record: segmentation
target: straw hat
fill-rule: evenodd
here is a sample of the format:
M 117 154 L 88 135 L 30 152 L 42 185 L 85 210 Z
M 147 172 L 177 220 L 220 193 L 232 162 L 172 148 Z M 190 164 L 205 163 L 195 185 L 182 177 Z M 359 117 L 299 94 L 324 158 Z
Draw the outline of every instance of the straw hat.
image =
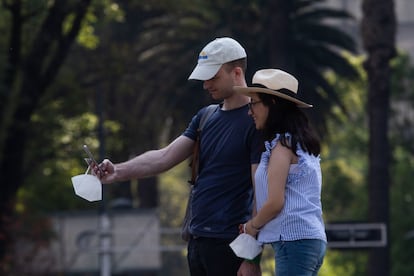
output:
M 293 76 L 288 73 L 278 69 L 263 69 L 257 71 L 254 75 L 252 81 L 252 86 L 247 87 L 235 86 L 234 89 L 236 92 L 250 96 L 253 93 L 264 93 L 276 96 L 287 100 L 296 103 L 298 107 L 309 108 L 313 106 L 299 99 L 297 94 L 298 84 L 298 80 Z

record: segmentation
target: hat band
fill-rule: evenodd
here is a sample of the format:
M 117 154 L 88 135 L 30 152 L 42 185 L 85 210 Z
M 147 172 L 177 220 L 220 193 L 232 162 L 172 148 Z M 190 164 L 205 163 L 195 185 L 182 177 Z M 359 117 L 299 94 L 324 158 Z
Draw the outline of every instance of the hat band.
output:
M 284 88 L 277 90 L 271 89 L 261 84 L 260 84 L 255 83 L 251 85 L 254 87 L 263 88 L 272 90 L 278 92 L 279 92 L 287 96 L 292 97 L 296 99 L 297 99 L 297 95 L 296 93 L 291 91 L 291 90 Z

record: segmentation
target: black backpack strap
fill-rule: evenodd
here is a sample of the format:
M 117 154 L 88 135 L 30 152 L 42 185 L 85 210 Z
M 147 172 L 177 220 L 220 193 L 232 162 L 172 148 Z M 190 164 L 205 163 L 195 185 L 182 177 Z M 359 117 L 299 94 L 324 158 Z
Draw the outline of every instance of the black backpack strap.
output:
M 197 135 L 193 150 L 192 160 L 190 164 L 190 166 L 192 169 L 192 173 L 191 180 L 189 180 L 190 185 L 194 185 L 198 174 L 198 161 L 199 155 L 200 137 L 201 131 L 204 126 L 213 113 L 219 108 L 219 104 L 213 104 L 208 106 L 207 106 L 203 113 L 201 118 L 200 120 L 199 127 L 197 131 Z
M 219 108 L 219 104 L 213 104 L 208 106 L 207 106 L 201 117 L 199 126 L 198 131 L 200 132 L 203 128 L 206 123 L 212 114 Z

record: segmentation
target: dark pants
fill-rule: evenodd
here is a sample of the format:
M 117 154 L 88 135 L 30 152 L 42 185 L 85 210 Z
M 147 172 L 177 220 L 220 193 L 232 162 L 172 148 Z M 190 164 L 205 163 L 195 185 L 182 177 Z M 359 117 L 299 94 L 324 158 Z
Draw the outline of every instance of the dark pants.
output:
M 192 238 L 188 244 L 188 253 L 187 257 L 191 276 L 228 276 L 237 275 L 237 272 L 243 260 L 235 255 L 229 245 L 233 240 L 210 238 L 197 237 L 199 238 Z

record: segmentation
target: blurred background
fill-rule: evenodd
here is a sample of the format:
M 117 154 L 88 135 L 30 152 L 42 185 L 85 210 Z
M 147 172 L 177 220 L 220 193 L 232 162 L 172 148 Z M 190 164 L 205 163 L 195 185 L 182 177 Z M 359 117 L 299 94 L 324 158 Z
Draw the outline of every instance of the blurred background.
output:
M 85 173 L 87 167 L 82 145 L 86 143 L 99 161 L 107 157 L 117 163 L 149 150 L 164 146 L 183 132 L 193 115 L 203 106 L 211 102 L 201 83 L 187 80 L 204 45 L 216 37 L 229 36 L 239 41 L 248 53 L 247 83 L 256 70 L 269 67 L 285 69 L 299 78 L 299 93 L 316 107 L 308 111 L 323 140 L 322 166 L 323 172 L 322 200 L 329 242 L 327 254 L 320 275 L 393 275 L 397 276 L 414 275 L 414 186 L 412 182 L 414 175 L 414 73 L 412 59 L 414 52 L 414 2 L 410 0 L 154 0 L 0 0 L 0 180 L 0 275 L 187 275 L 186 246 L 179 234 L 188 194 L 189 167 L 187 161 L 160 176 L 104 186 L 102 202 L 88 202 L 74 194 L 70 177 Z M 262 264 L 263 275 L 274 275 L 272 250 L 265 248 Z

